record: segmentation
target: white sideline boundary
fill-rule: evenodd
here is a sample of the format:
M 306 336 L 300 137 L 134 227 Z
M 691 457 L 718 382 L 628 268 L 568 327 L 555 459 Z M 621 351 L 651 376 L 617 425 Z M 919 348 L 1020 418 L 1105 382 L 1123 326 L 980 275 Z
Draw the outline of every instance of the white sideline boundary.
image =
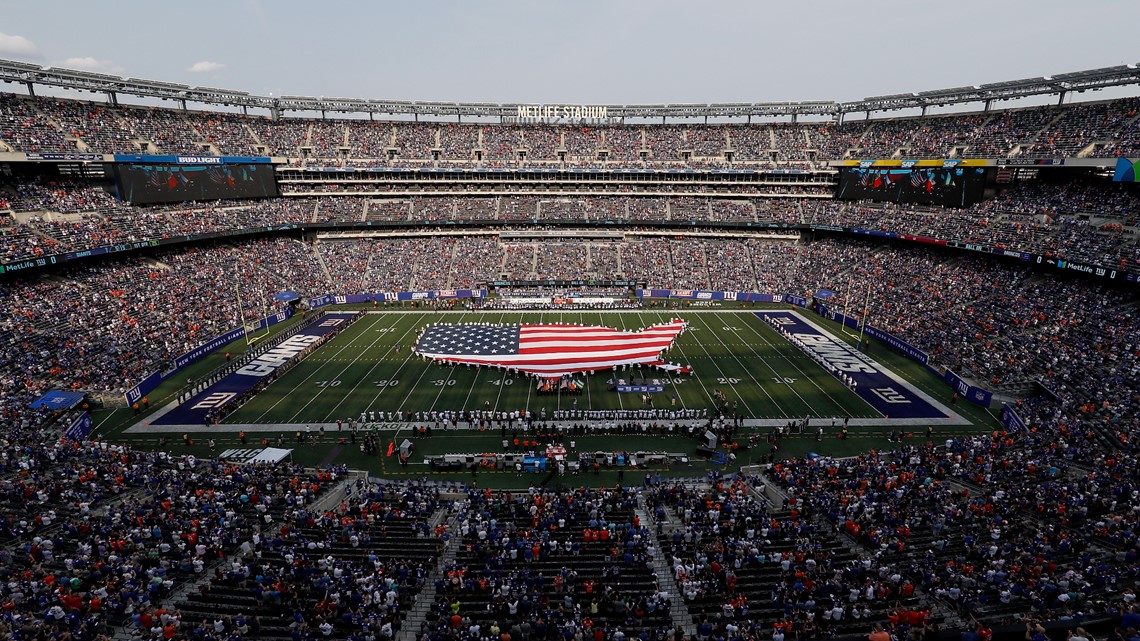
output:
M 310 427 L 312 435 L 317 435 L 321 427 L 325 427 L 325 439 L 341 436 L 348 438 L 350 432 L 347 428 L 337 433 L 335 421 L 331 423 L 224 423 L 213 425 L 207 431 L 204 425 L 147 425 L 140 422 L 123 431 L 132 435 L 145 435 L 149 433 L 213 432 L 222 433 L 253 432 L 303 432 L 306 427 Z M 882 428 L 886 429 L 938 427 L 964 427 L 975 424 L 956 414 L 948 419 L 850 419 L 847 423 L 847 428 Z M 447 435 L 451 433 L 483 433 L 483 435 L 498 436 L 498 426 L 482 431 L 466 427 L 454 429 L 437 429 L 437 423 L 421 421 L 409 421 L 397 423 L 377 423 L 377 429 L 389 430 L 427 427 L 431 425 L 434 436 Z M 744 419 L 744 428 L 774 428 L 789 424 L 787 419 Z M 590 423 L 597 426 L 618 423 L 653 423 L 653 419 L 625 419 Z M 822 421 L 825 435 L 832 436 L 830 416 L 813 416 L 812 421 Z M 586 421 L 546 421 L 547 425 L 557 428 L 586 423 Z M 687 419 L 675 421 L 679 425 L 705 425 L 708 421 Z M 814 436 L 815 422 L 803 436 Z M 658 423 L 670 423 L 674 421 L 659 421 Z M 363 434 L 358 427 L 357 436 Z

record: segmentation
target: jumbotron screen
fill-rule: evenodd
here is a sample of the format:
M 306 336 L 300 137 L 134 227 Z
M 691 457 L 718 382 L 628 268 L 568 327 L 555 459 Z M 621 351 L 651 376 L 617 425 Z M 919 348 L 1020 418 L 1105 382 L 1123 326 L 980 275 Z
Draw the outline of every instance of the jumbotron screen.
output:
M 967 207 L 983 199 L 986 177 L 984 168 L 909 168 L 905 169 L 861 168 L 841 168 L 837 198 L 844 200 L 868 200 L 939 205 L 954 207 Z
M 164 165 L 118 164 L 117 169 L 120 199 L 135 204 L 144 204 L 227 199 L 260 198 L 276 197 L 278 193 L 273 167 L 269 165 L 242 164 L 194 165 Z

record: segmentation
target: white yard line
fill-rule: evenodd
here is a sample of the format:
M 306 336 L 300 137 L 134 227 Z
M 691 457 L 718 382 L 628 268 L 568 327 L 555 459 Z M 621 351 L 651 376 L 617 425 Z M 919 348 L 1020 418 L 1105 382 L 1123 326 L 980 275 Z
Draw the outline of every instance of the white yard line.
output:
M 363 382 L 344 394 L 341 399 L 331 410 L 324 420 L 326 421 L 333 420 L 338 410 L 352 393 L 361 388 L 365 383 Z M 363 381 L 370 379 L 372 372 L 384 362 L 382 358 L 375 360 L 372 366 L 365 374 Z M 401 342 L 408 332 L 407 330 L 400 338 Z M 389 332 L 380 332 L 381 338 Z M 390 329 L 394 324 L 385 327 Z M 374 331 L 374 327 L 369 329 Z
M 492 411 L 497 412 L 499 411 L 499 405 L 504 385 L 505 387 L 508 374 L 508 370 L 504 369 L 499 370 L 501 374 L 498 379 L 499 384 L 495 402 Z M 507 314 L 502 313 L 498 322 L 502 324 Z M 511 382 L 512 387 L 514 379 L 512 374 Z
M 713 396 L 709 391 L 702 378 L 694 375 L 692 378 L 698 381 L 709 403 L 715 404 L 715 400 Z M 690 359 L 684 355 L 684 351 L 681 345 L 681 337 L 679 334 L 674 343 L 679 355 L 683 357 L 686 363 L 692 367 L 692 363 Z M 669 314 L 666 312 L 658 312 L 659 315 L 663 316 Z M 680 315 L 675 314 L 674 316 L 681 318 Z M 688 331 L 694 331 L 691 326 Z
M 290 423 L 328 389 L 332 389 L 329 384 L 324 387 L 319 388 L 317 393 L 312 395 L 307 402 L 298 409 L 290 418 Z M 328 379 L 327 382 L 338 380 L 357 360 L 353 358 L 332 378 Z M 384 334 L 382 333 L 376 338 L 362 351 L 356 353 L 358 354 L 366 352 L 376 345 L 382 338 Z M 353 347 L 350 341 L 346 347 Z
M 349 340 L 333 354 L 331 358 L 313 361 L 314 362 L 321 362 L 321 364 L 314 368 L 311 374 L 295 385 L 291 391 L 283 396 L 275 402 L 256 419 L 257 423 L 266 416 L 282 402 L 289 398 L 301 388 L 301 385 L 319 375 L 326 365 L 332 363 L 336 357 L 346 350 L 352 348 L 352 341 Z M 267 389 L 272 387 L 280 382 L 285 377 L 283 376 L 268 384 Z M 313 353 L 314 357 L 319 351 Z
M 684 399 L 684 395 L 679 393 L 678 385 L 675 381 L 678 377 L 679 372 L 665 372 L 665 374 L 674 374 L 666 378 L 671 386 L 672 392 L 671 397 L 675 396 L 680 403 L 683 409 L 688 409 Z M 663 314 L 656 322 L 669 322 L 674 317 L 667 317 Z M 679 337 L 673 342 L 679 351 Z M 639 322 L 644 324 L 645 320 L 639 314 Z M 670 409 L 674 409 L 671 402 Z
M 722 339 L 717 331 L 702 320 L 703 328 L 707 330 L 709 334 L 713 334 L 716 338 L 733 356 L 733 357 L 761 391 L 768 397 L 774 407 L 779 410 L 781 414 L 787 417 L 791 415 L 787 411 L 752 373 L 750 368 L 736 356 L 736 351 L 726 343 Z M 810 407 L 806 400 L 797 394 L 806 407 Z M 773 368 L 773 373 L 776 373 Z
M 409 349 L 408 356 L 404 359 L 393 373 L 388 378 L 389 383 L 393 380 L 398 380 L 398 375 L 411 360 L 414 355 L 409 344 Z M 389 388 L 393 387 L 389 384 L 382 387 L 368 404 L 364 411 L 368 411 Z M 418 320 L 413 322 L 406 332 L 400 336 L 401 340 L 415 329 L 420 321 Z M 418 314 L 421 318 L 428 315 L 422 312 Z

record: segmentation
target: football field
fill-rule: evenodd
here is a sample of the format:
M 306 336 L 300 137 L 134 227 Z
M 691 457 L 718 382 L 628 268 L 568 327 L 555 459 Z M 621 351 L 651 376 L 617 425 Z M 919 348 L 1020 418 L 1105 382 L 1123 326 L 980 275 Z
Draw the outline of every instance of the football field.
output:
M 408 311 L 369 313 L 298 364 L 225 419 L 226 424 L 278 426 L 327 424 L 359 418 L 362 412 L 413 412 L 481 410 L 508 411 L 643 409 L 649 407 L 641 394 L 613 391 L 615 379 L 659 379 L 665 390 L 652 396 L 653 408 L 713 410 L 715 394 L 722 393 L 745 419 L 793 420 L 807 416 L 881 420 L 885 415 L 750 311 L 637 310 L 620 312 L 454 312 Z M 680 317 L 690 325 L 664 359 L 692 367 L 694 375 L 670 374 L 646 367 L 586 376 L 582 393 L 538 395 L 534 379 L 493 369 L 445 365 L 421 359 L 411 351 L 419 329 L 434 323 L 574 323 L 632 330 L 667 321 Z

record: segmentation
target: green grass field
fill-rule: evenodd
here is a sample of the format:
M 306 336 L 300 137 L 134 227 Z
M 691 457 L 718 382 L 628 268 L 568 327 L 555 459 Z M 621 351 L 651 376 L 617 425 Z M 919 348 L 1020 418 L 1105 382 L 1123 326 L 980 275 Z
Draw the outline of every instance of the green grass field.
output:
M 817 417 L 881 418 L 880 414 L 753 314 L 763 306 L 698 312 L 650 307 L 638 312 L 474 312 L 444 313 L 405 308 L 367 315 L 303 361 L 226 419 L 225 423 L 247 425 L 249 443 L 276 442 L 284 425 L 296 428 L 358 417 L 362 411 L 513 410 L 569 409 L 576 401 L 578 409 L 638 409 L 644 407 L 639 394 L 621 394 L 610 390 L 610 373 L 586 377 L 586 391 L 578 396 L 538 396 L 531 379 L 497 372 L 425 362 L 410 352 L 418 329 L 428 324 L 442 322 L 545 323 L 558 322 L 592 324 L 634 329 L 680 317 L 690 325 L 665 359 L 693 366 L 696 375 L 670 377 L 646 368 L 645 377 L 667 379 L 666 393 L 656 395 L 655 407 L 668 406 L 674 394 L 678 408 L 713 408 L 713 390 L 723 390 L 745 418 L 788 420 L 810 415 Z M 183 446 L 179 439 L 127 428 L 147 419 L 123 410 L 98 412 L 96 422 L 102 436 L 138 447 L 207 456 L 240 444 L 234 432 L 194 430 L 195 445 Z M 430 474 L 423 465 L 402 468 L 384 457 L 366 456 L 358 448 L 337 444 L 340 435 L 327 434 L 324 441 L 295 449 L 294 460 L 310 465 L 339 463 L 381 474 L 407 476 Z M 885 437 L 892 428 L 881 426 L 854 428 L 848 441 L 829 437 L 820 443 L 810 434 L 792 436 L 783 441 L 780 457 L 802 455 L 810 451 L 836 455 L 849 455 L 889 446 Z M 924 367 L 873 341 L 870 356 L 933 398 L 947 404 L 952 391 Z M 501 442 L 497 430 L 487 433 L 460 431 L 417 440 L 417 456 L 453 452 L 495 451 Z M 693 453 L 697 443 L 686 438 L 590 436 L 589 449 L 656 449 Z M 961 402 L 952 408 L 973 424 L 937 427 L 934 438 L 992 430 L 998 423 L 987 409 Z M 201 376 L 223 363 L 225 350 L 237 351 L 242 347 L 232 344 L 192 366 L 187 375 Z M 177 395 L 179 383 L 171 382 L 151 394 L 153 412 Z M 484 486 L 515 487 L 519 481 L 513 475 L 488 472 Z M 817 316 L 809 317 L 837 337 L 855 343 L 855 334 Z M 664 471 L 671 475 L 701 474 L 708 464 L 694 461 L 693 465 Z M 768 447 L 741 456 L 740 464 L 763 460 Z M 470 480 L 465 474 L 435 473 L 441 479 Z M 600 480 L 582 478 L 582 482 L 612 483 L 614 479 L 604 471 Z M 908 438 L 923 439 L 926 430 L 913 427 Z M 381 437 L 390 438 L 395 432 L 382 429 Z M 286 446 L 298 447 L 287 435 Z
M 538 396 L 532 380 L 492 370 L 440 365 L 420 359 L 409 351 L 418 329 L 428 323 L 453 321 L 503 323 L 571 322 L 634 329 L 671 319 L 673 313 L 648 311 L 639 313 L 466 313 L 462 314 L 392 313 L 367 315 L 225 420 L 241 424 L 287 424 L 326 423 L 358 417 L 362 411 L 409 411 L 493 409 L 497 411 L 570 409 L 576 401 L 578 409 L 632 409 L 644 407 L 640 395 L 610 391 L 612 373 L 586 377 L 586 391 L 580 395 Z M 668 377 L 656 370 L 644 369 L 643 376 L 668 380 L 666 392 L 655 397 L 655 407 L 667 406 L 676 395 L 676 408 L 712 408 L 714 390 L 724 391 L 742 416 L 753 418 L 801 418 L 806 415 L 821 416 L 879 417 L 875 410 L 750 312 L 681 313 L 691 328 L 679 338 L 668 359 L 692 365 L 697 375 Z

